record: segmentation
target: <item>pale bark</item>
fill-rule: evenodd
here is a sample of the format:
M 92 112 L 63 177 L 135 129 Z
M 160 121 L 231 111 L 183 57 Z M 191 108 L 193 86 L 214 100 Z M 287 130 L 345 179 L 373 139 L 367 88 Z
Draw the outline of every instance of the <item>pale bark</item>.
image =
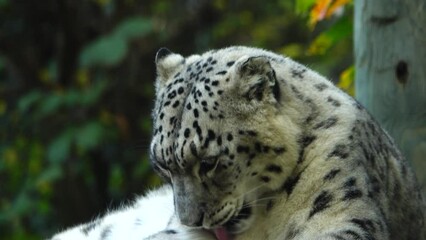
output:
M 356 97 L 372 114 L 393 137 L 405 156 L 411 163 L 418 176 L 419 181 L 424 193 L 426 193 L 426 13 L 426 0 L 355 0 L 355 30 L 354 35 L 356 63 Z

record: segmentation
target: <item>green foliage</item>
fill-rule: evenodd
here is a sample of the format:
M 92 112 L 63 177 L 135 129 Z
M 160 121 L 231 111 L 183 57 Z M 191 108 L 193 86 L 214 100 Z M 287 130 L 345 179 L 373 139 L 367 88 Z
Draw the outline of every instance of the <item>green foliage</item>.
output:
M 321 20 L 313 30 L 309 25 L 309 17 L 316 0 L 231 1 L 221 0 L 181 3 L 176 1 L 164 0 L 147 2 L 110 0 L 68 1 L 60 9 L 50 1 L 42 2 L 33 1 L 23 4 L 8 0 L 0 0 L 0 31 L 0 140 L 0 239 L 37 239 L 51 235 L 53 231 L 90 219 L 109 207 L 113 207 L 150 187 L 162 183 L 150 167 L 148 152 L 152 126 L 150 117 L 154 92 L 153 81 L 155 77 L 154 55 L 157 49 L 164 46 L 183 54 L 187 54 L 230 45 L 250 45 L 270 49 L 300 60 L 334 79 L 342 79 L 339 86 L 350 92 L 353 74 L 351 55 L 351 6 L 347 7 L 343 15 Z M 43 15 L 47 21 L 40 20 Z
M 121 62 L 127 54 L 129 48 L 128 45 L 131 40 L 145 36 L 152 31 L 152 23 L 150 19 L 139 17 L 133 17 L 125 20 L 116 27 L 112 33 L 102 36 L 86 46 L 83 50 L 80 56 L 80 64 L 82 67 L 97 66 L 105 66 L 103 67 L 113 66 Z
M 296 6 L 295 7 L 296 12 L 300 14 L 307 14 L 309 11 L 313 4 L 315 4 L 316 0 L 296 0 L 295 3 Z

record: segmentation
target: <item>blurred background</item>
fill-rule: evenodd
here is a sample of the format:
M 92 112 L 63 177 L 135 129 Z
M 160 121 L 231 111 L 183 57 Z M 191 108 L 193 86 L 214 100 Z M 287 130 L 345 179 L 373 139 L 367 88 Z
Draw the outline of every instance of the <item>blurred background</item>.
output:
M 246 45 L 264 48 L 290 56 L 329 77 L 349 93 L 353 94 L 352 16 L 353 7 L 350 1 L 280 0 L 261 1 L 245 0 L 75 0 L 0 0 L 0 239 L 42 239 L 67 226 L 92 219 L 109 208 L 114 208 L 162 182 L 151 171 L 147 154 L 151 133 L 151 112 L 154 96 L 153 82 L 155 78 L 154 55 L 161 46 L 184 55 L 234 45 Z

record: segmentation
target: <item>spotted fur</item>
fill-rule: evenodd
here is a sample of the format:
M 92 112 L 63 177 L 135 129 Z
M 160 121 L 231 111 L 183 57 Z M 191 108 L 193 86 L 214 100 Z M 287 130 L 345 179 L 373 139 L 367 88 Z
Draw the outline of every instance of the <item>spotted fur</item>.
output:
M 197 234 L 207 234 L 201 229 L 225 229 L 237 240 L 264 239 L 268 240 L 285 239 L 289 240 L 316 239 L 363 239 L 367 240 L 398 239 L 425 239 L 424 202 L 416 183 L 413 173 L 388 134 L 378 125 L 361 105 L 320 75 L 286 57 L 259 49 L 243 47 L 231 47 L 185 57 L 162 48 L 157 54 L 156 102 L 153 112 L 153 135 L 150 151 L 153 168 L 172 186 L 173 194 L 169 191 L 169 197 L 173 199 L 174 210 L 167 218 L 176 220 L 171 231 L 193 231 Z M 87 232 L 95 231 L 89 226 Z M 101 228 L 96 224 L 95 229 Z

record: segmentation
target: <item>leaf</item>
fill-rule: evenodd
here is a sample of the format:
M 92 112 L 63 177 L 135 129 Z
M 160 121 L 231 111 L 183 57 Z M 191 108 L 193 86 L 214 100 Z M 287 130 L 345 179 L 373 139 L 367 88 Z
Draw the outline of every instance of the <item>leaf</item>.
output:
M 77 147 L 80 149 L 78 150 L 86 151 L 93 148 L 98 145 L 101 141 L 104 135 L 104 130 L 102 126 L 99 122 L 93 121 L 94 122 L 90 122 L 78 129 L 76 131 L 75 139 Z
M 152 31 L 152 23 L 149 19 L 141 17 L 133 17 L 125 20 L 116 27 L 116 29 L 113 34 L 124 39 L 129 40 L 135 38 L 144 36 Z
M 329 48 L 333 45 L 333 40 L 330 36 L 325 33 L 321 33 L 311 44 L 308 49 L 308 55 L 322 55 L 326 53 Z
M 40 105 L 38 109 L 37 109 L 35 113 L 38 118 L 41 118 L 46 116 L 54 112 L 59 108 L 61 107 L 64 102 L 63 96 L 58 93 L 53 93 L 43 98 L 45 99 L 43 99 L 40 103 Z
M 308 51 L 308 55 L 323 55 L 332 47 L 342 40 L 351 36 L 352 36 L 352 23 L 348 16 L 341 19 L 332 26 L 326 31 L 317 36 L 314 40 L 310 45 Z
M 292 58 L 296 58 L 302 56 L 304 51 L 304 49 L 302 45 L 298 43 L 291 43 L 293 44 L 289 44 L 280 49 L 280 52 L 283 54 Z
M 73 128 L 69 128 L 66 130 L 50 143 L 47 150 L 47 158 L 50 162 L 55 163 L 59 163 L 64 161 L 70 154 L 71 146 L 73 138 Z
M 353 1 L 351 0 L 317 0 L 313 8 L 311 9 L 310 14 L 309 26 L 312 28 L 320 21 L 325 20 L 323 19 L 329 18 L 338 12 L 344 6 Z
M 333 14 L 337 13 L 339 9 L 340 9 L 344 6 L 350 3 L 352 3 L 352 0 L 335 0 L 330 6 L 328 10 L 327 11 L 326 17 L 328 18 L 332 16 Z
M 312 29 L 316 24 L 316 23 L 324 19 L 327 13 L 328 8 L 332 1 L 333 0 L 317 0 L 316 3 L 310 12 L 310 16 L 309 25 Z
M 0 8 L 1 8 L 5 7 L 9 5 L 9 0 L 0 0 Z
M 355 92 L 354 80 L 355 76 L 355 69 L 353 65 L 349 67 L 341 73 L 339 81 L 337 85 L 340 88 L 352 96 L 354 96 Z
M 38 101 L 43 97 L 43 95 L 40 91 L 36 90 L 33 90 L 28 94 L 20 98 L 18 104 L 18 111 L 22 113 L 25 113 L 30 108 Z
M 38 177 L 36 181 L 36 183 L 37 187 L 41 188 L 45 188 L 47 186 L 42 186 L 45 184 L 52 181 L 57 179 L 61 177 L 63 173 L 62 174 L 62 170 L 59 164 L 53 164 L 50 166 L 41 173 Z
M 80 56 L 80 63 L 82 67 L 97 66 L 112 66 L 117 64 L 123 59 L 127 52 L 127 45 L 126 41 L 122 38 L 118 36 L 112 35 L 114 36 L 104 36 L 88 45 L 82 52 Z
M 80 65 L 84 68 L 92 66 L 105 66 L 110 67 L 116 65 L 122 61 L 128 52 L 128 42 L 134 38 L 140 37 L 144 36 L 152 31 L 152 24 L 150 20 L 142 17 L 133 17 L 125 20 L 115 28 L 115 30 L 110 34 L 102 36 L 84 48 L 80 56 Z
M 296 12 L 296 13 L 300 14 L 307 13 L 310 8 L 315 4 L 316 0 L 296 0 L 295 4 Z
M 84 106 L 90 106 L 96 103 L 102 95 L 107 88 L 108 84 L 108 82 L 104 81 L 98 81 L 97 83 L 93 85 L 94 86 L 89 89 L 86 89 L 80 97 L 80 98 L 79 102 Z

